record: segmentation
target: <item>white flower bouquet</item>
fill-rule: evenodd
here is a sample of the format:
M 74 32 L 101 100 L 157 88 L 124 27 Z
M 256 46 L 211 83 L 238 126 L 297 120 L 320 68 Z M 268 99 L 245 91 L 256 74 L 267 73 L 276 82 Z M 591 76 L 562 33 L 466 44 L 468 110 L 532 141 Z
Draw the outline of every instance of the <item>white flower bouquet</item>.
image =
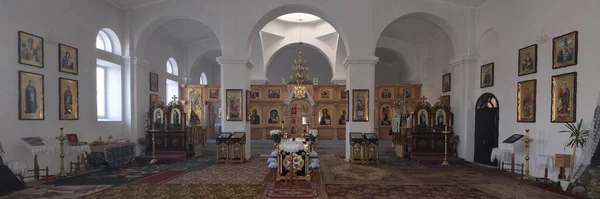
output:
M 276 130 L 271 130 L 270 133 L 271 137 L 273 137 L 274 142 L 279 143 L 281 140 L 282 131 L 278 129 L 274 129 Z
M 276 136 L 277 135 L 278 136 L 282 134 L 282 131 L 278 129 L 273 129 L 275 130 L 271 130 L 270 133 L 271 136 Z
M 309 130 L 309 135 L 310 139 L 314 141 L 318 136 L 318 130 L 316 129 L 313 129 Z

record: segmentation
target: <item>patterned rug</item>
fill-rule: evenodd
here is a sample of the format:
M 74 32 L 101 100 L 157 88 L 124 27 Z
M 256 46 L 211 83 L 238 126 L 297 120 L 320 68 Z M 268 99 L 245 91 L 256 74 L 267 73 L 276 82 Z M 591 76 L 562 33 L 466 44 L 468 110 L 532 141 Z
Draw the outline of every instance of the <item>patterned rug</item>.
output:
M 474 184 L 469 186 L 475 187 L 480 190 L 497 196 L 501 198 L 505 198 L 542 199 L 552 198 L 553 199 L 567 199 L 572 198 L 566 196 L 555 193 L 523 183 L 516 184 Z
M 266 176 L 268 175 L 270 171 L 265 164 L 268 157 L 261 157 L 255 156 L 250 159 L 250 161 L 243 164 L 215 164 L 204 169 L 190 172 L 167 182 L 169 184 L 263 184 Z
M 92 199 L 104 199 L 108 198 L 113 199 L 136 199 L 159 198 L 168 199 L 191 198 L 222 198 L 243 199 L 260 198 L 264 191 L 264 185 L 223 185 L 201 184 L 138 184 L 134 183 L 124 185 L 114 188 L 86 197 Z
M 411 177 L 426 184 L 515 184 L 520 182 L 510 175 L 499 173 L 495 175 L 489 174 L 471 170 L 446 170 L 442 171 L 438 170 L 429 170 L 425 171 L 415 171 L 407 172 L 406 174 Z
M 49 185 L 43 185 L 32 188 L 29 188 L 19 191 L 13 193 L 7 196 L 1 197 L 0 198 L 5 199 L 19 199 L 42 198 L 57 198 L 55 199 L 79 198 L 99 192 L 107 189 L 113 186 L 109 185 L 84 185 L 80 186 L 72 185 L 57 186 Z
M 136 183 L 148 183 L 155 184 L 162 183 L 186 173 L 186 171 L 182 171 L 174 170 L 172 171 L 167 171 L 148 177 L 135 182 Z
M 325 186 L 329 199 L 359 199 L 366 198 L 389 199 L 394 199 L 399 198 L 406 199 L 410 198 L 411 199 L 428 199 L 432 198 L 439 199 L 477 199 L 484 198 L 488 199 L 499 198 L 490 194 L 468 186 L 460 185 L 416 185 L 412 186 L 398 185 L 367 185 L 347 184 L 339 185 L 327 184 Z
M 305 199 L 314 198 L 326 198 L 326 195 L 324 191 L 318 184 L 313 182 L 299 181 L 292 184 L 287 184 L 283 181 L 279 181 L 274 183 L 270 183 L 266 186 L 265 191 L 262 198 L 268 199 L 291 198 L 307 198 Z
M 47 183 L 45 184 L 56 185 L 120 185 L 137 181 L 144 178 L 157 174 L 164 171 L 174 170 L 179 171 L 193 171 L 202 169 L 208 167 L 214 163 L 217 157 L 211 156 L 201 156 L 196 158 L 180 162 L 169 164 L 162 164 L 154 165 L 134 163 L 122 166 L 118 168 L 110 168 L 99 170 L 99 171 L 79 176 L 58 180 Z
M 385 184 L 408 185 L 413 185 L 422 184 L 418 181 L 401 172 L 395 170 L 384 167 L 373 165 L 365 165 L 353 164 L 345 162 L 340 158 L 335 156 L 321 156 L 321 171 L 323 183 L 328 184 Z
M 380 165 L 385 166 L 389 168 L 402 170 L 419 169 L 426 169 L 428 168 L 424 166 L 417 163 L 402 159 L 400 157 L 392 156 L 381 156 L 379 157 L 380 161 Z

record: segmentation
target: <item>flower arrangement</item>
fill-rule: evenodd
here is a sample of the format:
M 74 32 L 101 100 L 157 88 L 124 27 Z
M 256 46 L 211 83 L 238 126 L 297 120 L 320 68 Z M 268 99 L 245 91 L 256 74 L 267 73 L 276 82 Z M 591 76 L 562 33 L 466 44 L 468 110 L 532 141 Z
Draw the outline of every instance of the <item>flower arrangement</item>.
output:
M 270 158 L 277 158 L 278 156 L 277 152 L 275 151 L 274 151 L 270 154 Z
M 272 170 L 277 170 L 278 166 L 276 156 L 275 157 L 271 157 L 274 155 L 271 155 L 270 159 L 269 157 L 266 163 L 269 169 Z M 275 153 L 274 151 L 272 154 Z
M 282 131 L 277 129 L 273 129 L 275 130 L 271 130 L 270 133 L 271 137 L 273 137 L 274 141 L 274 142 L 279 143 L 281 140 Z
M 276 162 L 270 162 L 272 163 L 268 164 L 268 168 L 273 171 L 278 169 L 278 166 Z
M 309 137 L 311 141 L 313 141 L 317 139 L 318 135 L 318 130 L 316 129 L 311 129 L 309 132 Z
M 313 151 L 312 150 L 309 154 L 309 157 L 312 158 L 318 158 L 318 156 L 317 152 Z
M 320 168 L 320 164 L 317 160 L 316 162 L 314 162 L 309 165 L 309 169 L 313 171 L 316 170 L 318 170 Z

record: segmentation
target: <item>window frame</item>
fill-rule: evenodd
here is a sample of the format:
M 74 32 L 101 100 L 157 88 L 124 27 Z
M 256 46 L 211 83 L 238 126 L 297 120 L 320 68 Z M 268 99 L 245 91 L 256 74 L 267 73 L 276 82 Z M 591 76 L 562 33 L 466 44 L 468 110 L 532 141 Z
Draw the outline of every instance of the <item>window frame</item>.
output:
M 99 30 L 97 35 L 97 39 L 98 39 L 98 35 L 102 40 L 102 44 L 103 42 L 104 48 L 103 49 L 97 48 L 98 49 L 109 52 L 114 53 L 113 42 L 111 38 L 105 30 Z
M 102 116 L 101 117 L 98 113 L 98 106 L 97 108 L 97 119 L 100 120 L 109 120 L 108 115 L 108 110 L 107 106 L 108 98 L 107 92 L 108 93 L 107 89 L 108 71 L 108 66 L 104 66 L 99 64 L 95 64 L 97 65 L 97 68 L 101 68 L 104 72 L 103 78 L 104 86 L 103 84 L 104 90 L 104 105 L 103 107 L 104 111 L 104 115 Z M 98 89 L 96 89 L 96 94 L 98 94 Z M 96 74 L 96 78 L 98 78 L 98 74 Z M 97 80 L 96 83 L 97 85 Z M 98 105 L 98 101 L 97 104 Z
M 178 76 L 178 66 L 177 62 L 174 57 L 170 57 L 166 60 L 168 61 L 165 63 L 166 68 L 166 72 L 169 74 L 176 76 Z M 169 71 L 170 68 L 170 73 Z

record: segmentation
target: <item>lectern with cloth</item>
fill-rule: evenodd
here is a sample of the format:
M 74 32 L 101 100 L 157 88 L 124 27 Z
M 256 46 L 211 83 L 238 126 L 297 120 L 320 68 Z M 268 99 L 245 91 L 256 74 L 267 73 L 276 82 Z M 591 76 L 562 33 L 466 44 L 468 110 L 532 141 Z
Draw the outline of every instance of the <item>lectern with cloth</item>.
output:
M 521 134 L 513 134 L 513 135 L 506 139 L 501 143 L 500 142 L 499 147 L 497 147 L 493 148 L 492 151 L 490 159 L 493 162 L 496 158 L 498 161 L 498 168 L 503 169 L 503 164 L 504 166 L 505 162 L 510 162 L 511 168 L 511 172 L 513 172 L 514 174 L 515 168 L 514 153 L 515 147 L 515 143 L 525 136 Z

